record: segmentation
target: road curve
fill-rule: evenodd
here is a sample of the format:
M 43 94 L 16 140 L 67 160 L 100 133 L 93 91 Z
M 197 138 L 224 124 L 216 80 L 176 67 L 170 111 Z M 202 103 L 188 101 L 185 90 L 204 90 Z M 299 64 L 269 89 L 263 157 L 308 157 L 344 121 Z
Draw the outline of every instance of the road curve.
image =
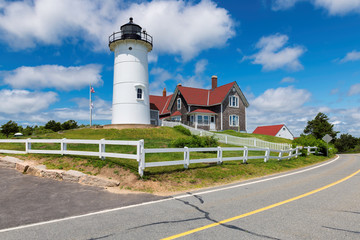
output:
M 360 239 L 360 155 L 350 154 L 316 165 L 288 173 L 275 175 L 263 178 L 204 191 L 195 192 L 160 200 L 93 213 L 13 228 L 0 230 L 0 239 L 6 240 L 15 239 L 326 239 Z

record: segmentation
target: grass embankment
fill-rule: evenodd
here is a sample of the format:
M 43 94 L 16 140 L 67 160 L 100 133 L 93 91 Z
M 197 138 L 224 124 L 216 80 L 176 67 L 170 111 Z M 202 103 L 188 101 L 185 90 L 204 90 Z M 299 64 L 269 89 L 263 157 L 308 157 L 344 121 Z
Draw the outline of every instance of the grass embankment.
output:
M 139 178 L 137 173 L 138 169 L 138 164 L 136 160 L 108 158 L 104 161 L 97 157 L 75 156 L 68 156 L 37 154 L 19 155 L 19 157 L 25 160 L 31 160 L 40 164 L 44 164 L 50 169 L 78 170 L 88 174 L 98 175 L 120 181 L 120 188 L 124 189 L 151 192 L 154 193 L 167 193 L 205 187 L 258 177 L 266 175 L 289 170 L 316 163 L 325 160 L 325 157 L 315 156 L 300 157 L 296 159 L 279 161 L 275 160 L 270 160 L 265 164 L 262 159 L 254 160 L 249 160 L 248 164 L 244 164 L 240 161 L 225 162 L 221 165 L 211 164 L 191 164 L 189 169 L 185 170 L 182 166 L 174 166 L 150 168 L 145 168 L 145 175 L 143 179 Z M 145 148 L 165 148 L 169 147 L 172 140 L 179 138 L 185 138 L 189 137 L 179 132 L 172 128 L 162 127 L 163 128 L 139 129 L 125 129 L 121 130 L 109 129 L 82 129 L 72 130 L 56 133 L 51 133 L 40 136 L 32 136 L 32 138 L 61 139 L 61 138 L 78 139 L 94 139 L 121 140 L 135 140 L 144 139 L 145 143 Z M 146 154 L 146 162 L 161 161 L 167 161 L 183 159 L 183 153 L 163 153 L 159 154 Z M 133 154 L 136 153 L 136 148 L 131 146 L 116 146 L 106 145 L 106 152 L 116 152 Z M 98 151 L 98 145 L 68 144 L 68 150 Z M 191 159 L 202 158 L 211 158 L 216 157 L 216 152 L 208 152 L 206 153 L 190 153 Z M 59 144 L 32 144 L 32 149 L 60 149 Z M 24 144 L 0 144 L 0 149 L 24 150 Z M 242 151 L 237 152 L 224 152 L 222 156 L 226 157 L 243 155 Z M 249 152 L 249 155 L 263 155 L 263 152 L 255 152 Z M 231 145 L 219 144 L 222 146 L 229 146 Z
M 218 132 L 217 133 L 230 135 L 238 137 L 249 138 L 256 138 L 265 141 L 279 143 L 286 143 L 291 144 L 292 142 L 291 140 L 278 137 L 271 136 L 259 134 L 244 133 L 240 133 L 232 130 L 224 130 L 226 131 Z

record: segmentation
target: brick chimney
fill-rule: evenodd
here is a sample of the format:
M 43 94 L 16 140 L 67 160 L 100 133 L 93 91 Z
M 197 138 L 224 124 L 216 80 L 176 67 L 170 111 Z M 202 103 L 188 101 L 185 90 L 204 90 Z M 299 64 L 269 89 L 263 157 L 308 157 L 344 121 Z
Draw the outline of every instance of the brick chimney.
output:
M 164 88 L 163 91 L 163 97 L 166 97 L 167 91 L 166 93 L 166 88 Z
M 217 88 L 217 76 L 213 75 L 211 78 L 212 82 L 212 90 L 216 88 Z

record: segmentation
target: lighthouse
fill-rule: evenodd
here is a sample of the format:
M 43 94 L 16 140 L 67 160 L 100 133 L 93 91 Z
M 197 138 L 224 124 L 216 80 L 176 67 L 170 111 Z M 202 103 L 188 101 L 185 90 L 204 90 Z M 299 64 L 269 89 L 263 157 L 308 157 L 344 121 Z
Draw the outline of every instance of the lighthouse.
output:
M 114 70 L 112 116 L 112 124 L 150 124 L 149 90 L 148 69 L 148 59 L 147 55 L 152 49 L 152 37 L 138 25 L 133 22 L 133 18 L 130 18 L 128 23 L 121 26 L 119 32 L 114 32 L 109 38 L 109 47 L 112 52 L 114 52 Z

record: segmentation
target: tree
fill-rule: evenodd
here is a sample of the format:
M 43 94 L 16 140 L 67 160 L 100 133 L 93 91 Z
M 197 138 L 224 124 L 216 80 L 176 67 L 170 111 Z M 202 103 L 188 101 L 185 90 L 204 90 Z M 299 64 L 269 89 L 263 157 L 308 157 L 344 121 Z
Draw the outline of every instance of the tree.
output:
M 54 121 L 56 120 L 51 120 L 45 124 L 45 129 L 49 129 L 55 132 L 57 132 L 61 130 L 61 123 L 59 122 Z
M 73 120 L 69 120 L 63 123 L 62 124 L 61 126 L 62 130 L 66 130 L 78 128 L 77 122 Z
M 358 143 L 358 139 L 349 134 L 341 134 L 340 138 L 337 138 L 335 141 L 335 146 L 339 151 L 340 152 L 346 152 L 350 150 L 355 148 L 355 147 Z
M 304 133 L 313 135 L 314 137 L 318 139 L 322 139 L 326 134 L 328 134 L 334 139 L 336 136 L 338 132 L 334 131 L 333 129 L 334 125 L 328 122 L 329 118 L 323 113 L 319 112 L 315 118 L 307 123 L 307 125 L 304 130 Z
M 6 135 L 7 138 L 10 134 L 14 134 L 18 132 L 19 131 L 19 127 L 16 122 L 14 122 L 10 120 L 10 121 L 0 127 L 2 128 L 1 131 L 2 134 Z

